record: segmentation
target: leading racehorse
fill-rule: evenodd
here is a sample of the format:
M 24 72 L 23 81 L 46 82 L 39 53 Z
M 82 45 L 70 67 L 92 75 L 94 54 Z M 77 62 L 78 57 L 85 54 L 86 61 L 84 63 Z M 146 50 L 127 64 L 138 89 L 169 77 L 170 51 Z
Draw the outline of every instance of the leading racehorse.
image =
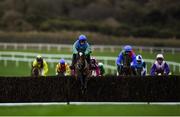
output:
M 80 80 L 81 84 L 81 90 L 83 95 L 86 91 L 87 87 L 87 83 L 89 76 L 90 78 L 91 73 L 90 71 L 88 62 L 86 61 L 86 57 L 84 53 L 83 52 L 79 52 L 77 57 L 77 61 L 75 65 L 75 77 Z

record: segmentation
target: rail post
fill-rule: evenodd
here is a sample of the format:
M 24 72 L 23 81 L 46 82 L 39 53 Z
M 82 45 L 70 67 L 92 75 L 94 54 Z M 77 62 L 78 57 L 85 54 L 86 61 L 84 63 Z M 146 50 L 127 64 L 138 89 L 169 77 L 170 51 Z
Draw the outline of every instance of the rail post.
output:
M 51 47 L 48 43 L 47 48 L 48 53 L 51 49 Z
M 23 50 L 26 50 L 27 48 L 27 44 L 24 44 L 23 46 Z
M 7 44 L 5 44 L 7 43 L 3 44 L 3 49 L 6 50 L 7 48 Z
M 150 54 L 153 54 L 153 48 L 150 48 Z
M 40 44 L 38 44 L 38 48 L 40 52 L 42 49 L 42 45 Z

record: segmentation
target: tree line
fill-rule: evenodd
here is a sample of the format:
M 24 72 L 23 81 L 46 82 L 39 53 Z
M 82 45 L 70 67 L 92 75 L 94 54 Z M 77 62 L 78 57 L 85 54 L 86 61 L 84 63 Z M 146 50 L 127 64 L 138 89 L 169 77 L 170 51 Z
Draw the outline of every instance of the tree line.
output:
M 75 30 L 79 30 L 97 32 L 108 35 L 125 36 L 148 37 L 168 37 L 166 38 L 172 37 L 179 38 L 180 34 L 179 29 L 180 31 L 180 1 L 178 0 L 0 0 L 0 30 L 5 31 L 46 31 Z

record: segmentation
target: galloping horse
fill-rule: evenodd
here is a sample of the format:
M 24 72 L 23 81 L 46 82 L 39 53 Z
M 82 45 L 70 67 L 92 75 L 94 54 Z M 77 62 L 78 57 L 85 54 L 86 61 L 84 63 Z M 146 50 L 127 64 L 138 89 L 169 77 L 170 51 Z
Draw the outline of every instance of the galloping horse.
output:
M 131 60 L 132 62 L 130 55 L 129 57 L 128 53 L 125 53 L 123 57 L 123 65 L 121 69 L 118 68 L 118 75 L 121 75 L 126 76 L 135 74 L 132 69 L 131 66 Z
M 77 57 L 77 61 L 75 65 L 75 77 L 80 80 L 81 84 L 81 90 L 83 95 L 86 91 L 87 87 L 87 81 L 89 76 L 90 78 L 90 73 L 91 73 L 89 69 L 89 64 L 87 63 L 85 54 L 81 52 L 79 52 Z
M 125 54 L 124 57 L 123 66 L 122 71 L 122 75 L 131 75 L 132 74 L 131 65 L 131 59 L 129 55 L 127 54 Z
M 41 76 L 41 70 L 37 67 L 32 67 L 31 74 L 32 77 L 37 77 Z

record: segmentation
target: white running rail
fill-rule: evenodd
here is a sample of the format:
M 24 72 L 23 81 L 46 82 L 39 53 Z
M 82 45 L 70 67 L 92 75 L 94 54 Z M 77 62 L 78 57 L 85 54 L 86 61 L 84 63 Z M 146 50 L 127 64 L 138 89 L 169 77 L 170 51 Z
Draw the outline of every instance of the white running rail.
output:
M 5 50 L 9 48 L 10 49 L 16 50 L 19 49 L 28 50 L 26 49 L 32 48 L 40 50 L 47 49 L 45 50 L 51 51 L 51 49 L 57 49 L 59 51 L 65 48 L 66 49 L 70 51 L 72 50 L 72 45 L 66 44 L 51 44 L 37 43 L 39 44 L 35 43 L 2 43 L 1 41 L 0 45 L 0 49 L 4 49 Z M 161 47 L 153 47 L 137 46 L 133 46 L 134 47 L 132 48 L 140 53 L 144 52 L 142 51 L 147 51 L 152 54 L 153 53 L 158 53 L 171 52 L 172 54 L 179 53 L 180 53 L 180 48 Z M 107 51 L 105 50 L 110 50 L 111 52 L 115 52 L 116 50 L 120 51 L 121 50 L 123 46 L 122 45 L 118 46 L 110 45 L 92 45 L 92 50 L 98 50 L 102 52 Z
M 35 53 L 21 52 L 16 52 L 0 51 L 0 61 L 4 61 L 4 66 L 7 66 L 7 61 L 12 61 L 16 62 L 16 67 L 20 66 L 19 65 L 19 62 L 28 62 L 29 64 L 29 66 L 30 68 L 33 61 L 39 53 Z M 53 69 L 54 65 L 54 63 L 58 63 L 61 57 L 62 58 L 66 59 L 66 62 L 70 64 L 71 63 L 72 55 L 64 54 L 40 54 L 50 65 Z M 105 66 L 106 70 L 110 70 L 111 73 L 115 73 L 116 70 L 115 61 L 116 58 L 112 57 L 104 57 L 100 56 L 95 58 L 99 59 L 97 60 L 103 62 L 104 64 L 104 68 Z M 111 61 L 112 60 L 114 61 L 114 65 L 108 65 L 108 61 Z
M 178 102 L 68 102 L 70 103 L 64 102 L 38 102 L 40 103 L 36 102 L 29 102 L 24 103 L 0 103 L 0 107 L 5 107 L 20 106 L 46 106 L 61 105 L 65 105 L 69 104 L 74 105 L 172 105 L 170 106 L 175 105 L 180 105 L 180 103 Z

